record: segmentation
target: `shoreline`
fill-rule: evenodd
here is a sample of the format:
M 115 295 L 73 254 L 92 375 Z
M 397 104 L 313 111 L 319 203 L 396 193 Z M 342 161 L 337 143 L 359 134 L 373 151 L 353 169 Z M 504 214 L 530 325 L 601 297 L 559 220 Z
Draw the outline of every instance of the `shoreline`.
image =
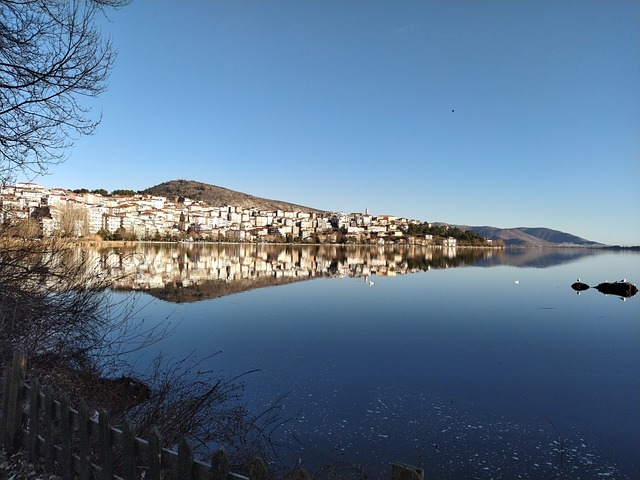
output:
M 288 246 L 312 246 L 377 247 L 412 247 L 435 248 L 493 249 L 501 250 L 506 249 L 576 249 L 599 250 L 640 250 L 640 246 L 630 246 L 608 245 L 597 246 L 591 245 L 566 245 L 562 244 L 552 245 L 459 245 L 453 246 L 429 244 L 395 243 L 383 244 L 361 243 L 330 243 L 284 242 L 251 242 L 229 241 L 215 241 L 197 240 L 191 241 L 183 240 L 175 241 L 153 240 L 92 240 L 72 239 L 71 243 L 96 247 L 125 247 L 145 244 L 172 245 L 176 244 L 199 245 L 223 245 L 227 244 L 240 245 L 256 245 L 265 246 L 269 245 Z

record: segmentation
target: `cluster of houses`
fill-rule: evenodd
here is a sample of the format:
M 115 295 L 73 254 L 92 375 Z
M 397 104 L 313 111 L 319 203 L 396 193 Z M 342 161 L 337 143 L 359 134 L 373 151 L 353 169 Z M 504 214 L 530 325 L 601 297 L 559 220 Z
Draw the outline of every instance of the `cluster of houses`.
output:
M 322 214 L 297 211 L 266 211 L 255 208 L 242 208 L 230 205 L 214 206 L 184 198 L 176 199 L 140 194 L 132 196 L 106 196 L 95 193 L 76 193 L 60 188 L 46 188 L 31 182 L 20 182 L 13 185 L 0 187 L 0 224 L 11 224 L 24 219 L 37 228 L 37 235 L 45 236 L 82 237 L 97 234 L 118 235 L 122 238 L 145 240 L 183 239 L 218 240 L 245 242 L 266 242 L 290 240 L 319 243 L 397 243 L 430 244 L 435 240 L 428 234 L 419 238 L 406 236 L 409 224 L 421 222 L 387 215 L 373 216 L 368 213 L 330 213 Z M 456 246 L 456 238 L 437 239 L 441 245 Z

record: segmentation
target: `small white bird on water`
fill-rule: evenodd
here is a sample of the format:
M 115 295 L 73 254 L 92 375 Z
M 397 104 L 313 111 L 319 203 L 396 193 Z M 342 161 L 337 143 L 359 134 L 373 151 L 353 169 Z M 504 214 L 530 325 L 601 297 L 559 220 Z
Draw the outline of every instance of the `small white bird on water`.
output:
M 519 285 L 519 280 L 514 280 L 514 282 L 512 282 L 516 285 Z

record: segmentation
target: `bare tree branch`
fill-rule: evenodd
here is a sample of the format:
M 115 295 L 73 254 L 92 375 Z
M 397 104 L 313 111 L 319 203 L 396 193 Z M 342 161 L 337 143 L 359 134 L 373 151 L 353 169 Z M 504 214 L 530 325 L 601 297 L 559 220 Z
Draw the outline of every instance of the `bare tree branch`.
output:
M 81 98 L 96 97 L 106 89 L 106 82 L 115 60 L 115 52 L 110 41 L 102 38 L 95 22 L 97 14 L 102 14 L 106 8 L 117 8 L 128 4 L 128 0 L 59 1 L 55 0 L 0 0 L 0 183 L 8 183 L 20 172 L 39 174 L 47 173 L 48 168 L 66 159 L 66 151 L 79 136 L 92 134 L 102 117 L 92 115 L 91 108 L 80 103 Z

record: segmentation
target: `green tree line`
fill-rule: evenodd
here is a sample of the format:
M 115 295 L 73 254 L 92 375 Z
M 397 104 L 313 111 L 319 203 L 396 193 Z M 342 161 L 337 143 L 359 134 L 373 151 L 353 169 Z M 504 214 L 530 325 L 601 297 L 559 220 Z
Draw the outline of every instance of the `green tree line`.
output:
M 482 245 L 486 244 L 486 239 L 480 235 L 470 230 L 466 230 L 464 231 L 459 228 L 446 225 L 432 225 L 426 222 L 409 225 L 407 234 L 411 236 L 431 235 L 434 237 L 439 237 L 443 238 L 450 237 L 455 238 L 458 242 L 469 245 Z

